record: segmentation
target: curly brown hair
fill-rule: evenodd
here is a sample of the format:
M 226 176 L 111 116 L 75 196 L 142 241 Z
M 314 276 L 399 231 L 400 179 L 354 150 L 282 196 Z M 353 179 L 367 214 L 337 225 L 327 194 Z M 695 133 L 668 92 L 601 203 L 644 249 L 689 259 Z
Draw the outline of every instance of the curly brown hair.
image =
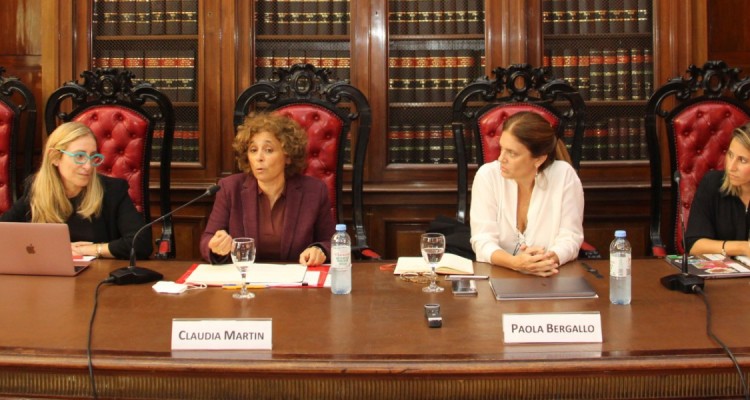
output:
M 285 168 L 285 176 L 290 176 L 301 173 L 306 168 L 306 159 L 307 135 L 300 125 L 291 118 L 277 114 L 262 112 L 254 112 L 247 115 L 241 125 L 237 128 L 237 132 L 232 146 L 235 151 L 238 165 L 241 171 L 250 174 L 251 169 L 247 154 L 251 140 L 258 133 L 267 132 L 273 134 L 279 141 L 285 154 L 292 160 Z

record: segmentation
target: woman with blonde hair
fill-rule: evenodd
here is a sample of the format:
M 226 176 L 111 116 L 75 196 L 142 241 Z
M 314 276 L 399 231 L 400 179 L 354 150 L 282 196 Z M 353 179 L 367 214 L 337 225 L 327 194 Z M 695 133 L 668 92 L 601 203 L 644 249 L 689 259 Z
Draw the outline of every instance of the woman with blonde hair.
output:
M 732 130 L 732 138 L 725 156 L 724 170 L 708 171 L 703 177 L 695 193 L 685 234 L 686 250 L 692 255 L 709 254 L 721 254 L 725 256 L 750 255 L 750 244 L 748 240 L 750 196 L 750 122 Z
M 1 222 L 64 223 L 69 226 L 73 255 L 89 255 L 128 259 L 134 234 L 145 224 L 143 217 L 136 209 L 128 194 L 128 185 L 125 180 L 98 175 L 95 168 L 104 161 L 104 156 L 97 151 L 97 142 L 94 134 L 86 125 L 78 122 L 68 122 L 60 125 L 49 136 L 45 144 L 39 171 L 27 180 L 25 194 L 7 211 L 0 218 Z M 141 233 L 135 245 L 137 258 L 148 258 L 152 251 L 150 231 Z
M 583 223 L 584 200 L 582 186 L 576 172 L 570 164 L 570 158 L 562 140 L 556 137 L 554 129 L 541 115 L 533 112 L 518 112 L 505 121 L 500 139 L 500 154 L 497 160 L 485 164 L 478 169 L 473 183 L 470 215 L 471 243 L 478 261 L 485 262 L 530 274 L 548 276 L 558 273 L 560 266 L 576 258 L 583 240 Z
M 307 135 L 297 123 L 287 116 L 265 113 L 254 113 L 247 116 L 238 130 L 233 145 L 241 172 L 222 179 L 210 217 L 201 239 L 200 249 L 204 258 L 213 263 L 226 263 L 230 261 L 229 253 L 233 237 L 250 237 L 255 239 L 257 251 L 256 259 L 263 261 L 294 261 L 306 265 L 319 265 L 326 261 L 330 252 L 330 240 L 335 230 L 327 186 L 319 179 L 302 175 L 306 162 Z

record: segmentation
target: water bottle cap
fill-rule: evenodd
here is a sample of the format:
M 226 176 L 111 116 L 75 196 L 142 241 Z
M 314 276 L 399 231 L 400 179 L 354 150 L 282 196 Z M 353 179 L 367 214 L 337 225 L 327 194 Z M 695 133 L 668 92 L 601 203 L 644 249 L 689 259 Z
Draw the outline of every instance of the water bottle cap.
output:
M 337 224 L 335 229 L 337 230 L 335 231 L 346 231 L 346 225 L 344 224 Z
M 615 233 L 615 237 L 619 238 L 623 238 L 627 236 L 625 230 L 616 230 Z

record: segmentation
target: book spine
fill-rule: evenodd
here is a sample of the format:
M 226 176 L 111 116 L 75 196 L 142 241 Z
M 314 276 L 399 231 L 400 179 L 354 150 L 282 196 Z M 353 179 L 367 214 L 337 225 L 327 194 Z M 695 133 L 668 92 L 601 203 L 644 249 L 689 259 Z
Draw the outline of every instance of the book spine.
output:
M 608 135 L 607 148 L 607 160 L 617 160 L 619 157 L 619 126 L 617 118 L 609 118 L 607 124 Z
M 430 124 L 428 128 L 427 157 L 426 163 L 440 164 L 443 160 L 443 124 Z
M 484 34 L 484 1 L 469 1 L 467 10 L 466 14 L 467 28 L 469 34 Z
M 600 161 L 608 159 L 607 128 L 606 122 L 598 121 L 594 124 L 593 130 L 594 129 L 593 133 L 595 145 L 594 152 L 594 159 Z
M 591 48 L 589 51 L 590 86 L 590 99 L 592 100 L 599 101 L 604 99 L 603 90 L 604 85 L 603 78 L 603 53 L 601 49 Z
M 256 56 L 255 60 L 256 66 L 256 70 L 255 77 L 256 81 L 267 79 L 271 79 L 273 70 L 273 50 L 267 49 L 260 49 L 260 48 L 256 50 Z
M 617 83 L 616 79 L 617 71 L 617 61 L 616 50 L 606 48 L 602 50 L 603 58 L 603 100 L 615 100 L 617 96 Z
M 622 33 L 624 30 L 624 10 L 620 8 L 616 8 L 612 7 L 608 11 L 609 33 Z
M 430 70 L 429 74 L 430 78 L 428 85 L 429 85 L 429 91 L 428 95 L 429 101 L 437 102 L 446 101 L 445 96 L 445 88 L 444 86 L 446 74 L 445 65 L 445 51 L 439 50 L 432 50 L 429 59 Z
M 295 0 L 279 0 L 275 2 L 270 0 L 267 0 L 265 6 L 268 13 L 267 19 L 267 27 L 266 34 L 271 34 L 286 35 L 291 33 L 289 27 L 293 18 L 292 13 L 292 7 L 291 3 Z M 276 7 L 276 12 L 274 12 L 274 4 Z
M 577 82 L 578 92 L 584 100 L 590 100 L 590 64 L 589 49 L 578 49 L 578 59 Z
M 639 159 L 640 148 L 639 141 L 640 136 L 639 133 L 639 122 L 637 118 L 628 118 L 627 122 L 628 150 L 628 159 L 633 160 Z
M 434 33 L 432 31 L 433 25 L 431 21 L 432 18 L 431 13 L 432 11 L 431 2 L 424 0 L 416 2 L 416 10 L 417 8 L 416 16 L 417 30 L 418 34 L 422 35 L 426 35 Z
M 145 80 L 144 61 L 144 51 L 139 49 L 125 49 L 124 52 L 124 61 L 123 59 L 124 68 L 134 74 L 135 80 Z
M 455 50 L 449 50 L 445 52 L 445 58 L 444 62 L 445 68 L 445 79 L 444 96 L 447 102 L 452 102 L 456 95 L 464 86 L 462 81 L 460 81 L 459 74 L 459 53 Z
M 135 33 L 139 35 L 149 35 L 151 31 L 150 27 L 151 17 L 151 0 L 137 0 L 135 5 L 136 9 L 135 20 Z
M 414 163 L 416 155 L 416 142 L 415 127 L 412 125 L 404 125 L 401 132 L 402 136 L 402 162 L 407 163 Z
M 553 25 L 553 34 L 567 34 L 568 22 L 567 20 L 569 16 L 566 9 L 566 0 L 551 0 L 552 15 Z
M 577 86 L 578 59 L 576 54 L 576 50 L 571 48 L 564 48 L 563 51 L 563 79 L 565 80 L 573 87 Z
M 160 64 L 159 66 L 160 50 L 148 50 L 148 49 L 144 51 L 144 72 L 145 80 L 154 86 L 156 89 L 161 91 L 160 83 Z
M 424 102 L 428 101 L 428 92 L 427 94 L 429 75 L 428 76 L 429 68 L 429 53 L 425 50 L 418 50 L 414 52 L 415 56 L 415 99 L 416 102 Z
M 414 160 L 415 163 L 427 163 L 429 158 L 428 157 L 428 147 L 429 129 L 427 125 L 423 124 L 415 125 L 415 136 L 414 143 L 415 141 Z
M 163 50 L 159 62 L 161 88 L 162 92 L 170 98 L 173 102 L 177 101 L 177 93 L 178 91 L 176 82 L 178 69 L 177 68 L 179 54 L 177 50 Z
M 198 34 L 198 0 L 181 0 L 181 34 Z
M 333 8 L 332 1 L 328 0 L 318 0 L 317 3 L 316 30 L 316 35 L 333 35 L 332 17 L 333 13 Z
M 473 81 L 477 74 L 477 60 L 471 53 L 465 54 L 460 52 L 457 56 L 457 78 L 456 82 L 457 88 L 456 92 L 461 90 Z
M 177 96 L 177 101 L 184 102 L 192 102 L 196 100 L 195 89 L 195 50 L 187 49 L 177 51 L 178 58 L 177 61 L 177 78 L 179 81 Z
M 136 24 L 137 16 L 136 11 L 137 9 L 135 0 L 119 0 L 118 4 L 119 22 L 119 33 L 122 35 L 134 35 L 136 32 Z
M 649 98 L 653 93 L 654 72 L 653 67 L 653 56 L 650 48 L 643 48 L 643 52 L 644 78 L 643 76 L 644 91 L 646 98 Z
M 437 31 L 442 31 L 446 34 L 457 34 L 456 14 L 456 10 L 440 9 L 435 11 L 436 15 L 436 19 L 440 21 L 439 23 L 442 29 L 437 29 Z M 439 12 L 440 16 L 437 15 Z M 434 4 L 438 4 L 437 2 Z
M 192 122 L 189 127 L 192 140 L 191 149 L 191 155 L 189 161 L 194 162 L 200 162 L 200 140 L 201 136 L 199 128 L 197 122 Z
M 442 135 L 443 161 L 446 163 L 455 163 L 455 142 L 451 124 L 443 125 Z
M 162 129 L 156 129 L 153 134 L 152 143 L 152 148 L 151 146 L 152 151 L 151 162 L 159 162 L 161 159 L 161 149 L 163 144 L 163 140 L 164 132 Z M 174 149 L 174 142 L 173 147 Z
M 595 33 L 595 9 L 593 0 L 578 0 L 578 9 L 579 33 L 584 34 L 588 34 Z
M 553 15 L 552 4 L 550 0 L 542 0 L 542 22 L 543 34 L 545 35 L 554 34 L 553 21 Z
M 623 48 L 618 48 L 616 51 L 616 76 L 617 82 L 616 84 L 617 100 L 629 100 L 631 97 L 631 92 L 630 88 L 631 82 L 631 69 L 630 50 Z
M 180 34 L 181 30 L 181 0 L 165 0 L 165 34 L 171 35 Z
M 388 129 L 388 163 L 401 163 L 402 161 L 401 126 L 395 125 L 391 125 Z
M 630 48 L 631 74 L 631 98 L 634 100 L 641 100 L 645 99 L 645 95 L 643 82 L 644 78 L 644 73 L 643 54 L 641 48 Z
M 125 69 L 125 51 L 122 49 L 110 49 L 110 68 L 121 70 Z
M 627 160 L 629 153 L 628 146 L 629 148 L 628 137 L 628 131 L 627 118 L 619 118 L 618 123 L 618 137 L 619 141 L 618 154 L 618 159 L 623 160 Z
M 639 33 L 651 33 L 651 0 L 637 0 L 637 29 Z
M 609 22 L 608 18 L 609 14 L 608 9 L 609 9 L 608 0 L 594 0 L 594 25 L 595 33 L 609 33 Z
M 332 2 L 333 13 L 331 17 L 331 23 L 334 35 L 343 35 L 348 33 L 350 31 L 348 29 L 350 17 L 349 8 L 349 0 L 331 0 Z
M 638 32 L 638 0 L 624 0 L 623 13 L 623 29 L 625 33 L 634 33 Z
M 304 35 L 315 35 L 317 32 L 317 24 L 316 17 L 318 5 L 318 0 L 300 0 L 301 6 L 301 12 L 299 17 L 298 22 L 302 29 L 297 29 Z
M 150 34 L 155 35 L 162 35 L 166 33 L 166 0 L 154 0 L 150 2 L 151 11 L 150 18 Z
M 564 77 L 564 66 L 565 60 L 564 51 L 559 49 L 550 49 L 551 71 L 552 75 L 558 77 Z
M 565 0 L 564 7 L 565 7 L 567 27 L 566 28 L 566 34 L 578 34 L 580 21 L 579 19 L 578 0 Z
M 639 159 L 649 159 L 648 151 L 646 133 L 645 122 L 645 118 L 638 118 L 639 126 Z

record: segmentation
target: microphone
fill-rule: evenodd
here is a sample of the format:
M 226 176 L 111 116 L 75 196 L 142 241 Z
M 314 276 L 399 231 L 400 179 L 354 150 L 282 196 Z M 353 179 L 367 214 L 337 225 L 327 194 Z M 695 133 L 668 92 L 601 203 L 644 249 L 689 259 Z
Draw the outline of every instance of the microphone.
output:
M 666 276 L 661 278 L 661 284 L 670 290 L 676 290 L 685 293 L 694 293 L 694 288 L 704 288 L 704 279 L 698 276 L 692 275 L 688 272 L 688 250 L 686 246 L 686 239 L 685 235 L 686 231 L 684 219 L 684 215 L 678 204 L 678 211 L 680 214 L 680 227 L 682 236 L 683 252 L 681 267 L 681 273 Z M 674 182 L 679 190 L 679 186 L 681 178 L 680 171 L 676 170 L 673 177 Z
M 175 209 L 146 224 L 137 231 L 133 237 L 130 252 L 130 265 L 110 272 L 110 279 L 112 283 L 119 285 L 137 284 L 158 281 L 163 279 L 163 275 L 155 271 L 149 269 L 136 266 L 136 260 L 135 243 L 138 236 L 143 230 L 150 227 L 154 224 L 170 216 L 179 210 L 191 204 L 204 197 L 211 196 L 220 190 L 220 186 L 216 185 L 211 185 L 204 193 Z

